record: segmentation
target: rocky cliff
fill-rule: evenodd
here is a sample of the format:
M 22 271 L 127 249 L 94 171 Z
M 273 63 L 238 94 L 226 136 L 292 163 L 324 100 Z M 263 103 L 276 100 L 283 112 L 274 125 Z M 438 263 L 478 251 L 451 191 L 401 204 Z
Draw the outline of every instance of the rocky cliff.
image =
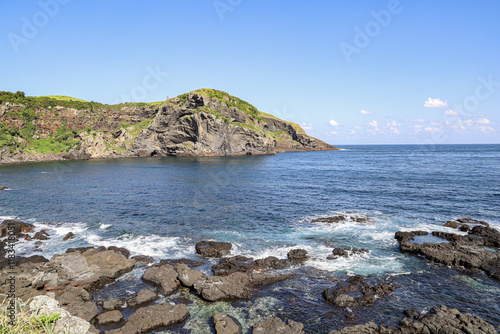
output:
M 258 111 L 254 106 L 225 92 L 209 89 L 200 89 L 165 101 L 153 103 L 130 103 L 118 105 L 107 105 L 68 98 L 25 97 L 23 93 L 0 92 L 0 163 L 28 161 L 99 158 L 137 156 L 178 156 L 267 154 L 295 150 L 337 150 L 333 146 L 307 135 L 301 127 L 295 124 Z

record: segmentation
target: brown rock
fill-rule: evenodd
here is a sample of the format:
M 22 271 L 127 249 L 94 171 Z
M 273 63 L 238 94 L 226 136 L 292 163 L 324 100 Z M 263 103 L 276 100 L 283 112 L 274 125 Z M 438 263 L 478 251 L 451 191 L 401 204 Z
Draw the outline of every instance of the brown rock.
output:
M 96 319 L 98 324 L 102 326 L 120 322 L 121 321 L 123 320 L 123 316 L 121 312 L 117 310 L 113 310 L 99 315 Z

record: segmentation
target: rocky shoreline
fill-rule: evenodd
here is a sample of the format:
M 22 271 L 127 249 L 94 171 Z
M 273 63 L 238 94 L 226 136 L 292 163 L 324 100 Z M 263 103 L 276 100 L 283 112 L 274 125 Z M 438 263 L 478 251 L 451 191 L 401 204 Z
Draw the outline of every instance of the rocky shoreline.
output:
M 62 314 L 55 327 L 61 332 L 70 327 L 70 333 L 98 333 L 113 334 L 144 333 L 182 323 L 191 316 L 187 302 L 181 299 L 174 302 L 160 301 L 182 288 L 205 302 L 248 300 L 262 287 L 297 278 L 297 274 L 283 273 L 278 270 L 291 267 L 300 267 L 310 256 L 305 249 L 294 249 L 288 252 L 287 258 L 270 257 L 259 259 L 238 255 L 231 256 L 232 244 L 227 242 L 199 241 L 193 249 L 201 258 L 219 260 L 211 266 L 212 276 L 195 269 L 203 263 L 187 259 L 156 259 L 139 255 L 131 257 L 127 249 L 112 246 L 69 248 L 63 253 L 52 256 L 50 260 L 38 255 L 27 257 L 11 256 L 9 245 L 20 239 L 40 244 L 51 237 L 44 231 L 36 231 L 33 225 L 17 220 L 5 220 L 0 225 L 0 277 L 9 277 L 9 272 L 15 271 L 15 294 L 21 301 L 28 301 L 33 314 Z M 399 243 L 401 251 L 425 256 L 428 261 L 471 269 L 482 270 L 495 279 L 500 280 L 500 253 L 495 250 L 500 247 L 500 233 L 485 222 L 469 219 L 445 223 L 446 227 L 458 228 L 467 235 L 442 232 L 432 232 L 433 242 L 420 242 L 419 237 L 430 237 L 426 231 L 397 232 L 395 236 Z M 327 334 L 366 333 L 498 333 L 493 326 L 480 318 L 447 305 L 437 305 L 423 315 L 413 310 L 401 310 L 401 319 L 398 326 L 386 326 L 369 322 L 364 324 L 331 329 Z M 359 276 L 351 276 L 344 280 L 337 280 L 323 291 L 323 302 L 344 310 L 344 316 L 354 318 L 354 309 L 373 306 L 379 299 L 389 297 L 398 287 L 390 281 L 375 282 Z M 244 328 L 230 313 L 214 312 L 210 331 L 217 334 L 244 333 L 310 333 L 304 325 L 291 319 L 272 317 L 254 324 L 251 328 Z M 95 292 L 133 271 L 143 269 L 141 280 L 147 287 L 139 290 L 129 299 L 94 299 Z M 352 249 L 332 248 L 332 256 L 324 261 L 332 261 L 367 251 Z M 324 218 L 317 222 L 334 224 L 352 220 L 347 214 Z M 2 281 L 0 285 L 0 299 L 4 299 L 12 288 L 8 281 Z M 75 236 L 70 231 L 65 238 L 70 239 Z

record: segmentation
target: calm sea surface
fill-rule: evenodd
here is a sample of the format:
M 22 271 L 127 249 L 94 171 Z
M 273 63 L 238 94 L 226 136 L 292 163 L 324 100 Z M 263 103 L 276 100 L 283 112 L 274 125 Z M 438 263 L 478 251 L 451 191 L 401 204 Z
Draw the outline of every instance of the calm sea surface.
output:
M 194 243 L 206 239 L 233 242 L 233 253 L 259 258 L 269 256 L 284 258 L 290 249 L 305 248 L 312 257 L 305 266 L 286 270 L 298 274 L 298 278 L 263 288 L 252 300 L 229 303 L 206 303 L 197 299 L 186 289 L 166 299 L 182 297 L 194 301 L 188 306 L 192 315 L 188 321 L 165 333 L 210 333 L 209 318 L 217 311 L 227 311 L 240 320 L 245 328 L 274 314 L 305 323 L 307 333 L 323 333 L 340 326 L 371 320 L 393 326 L 403 317 L 402 310 L 409 308 L 425 311 L 436 305 L 445 304 L 480 316 L 500 327 L 500 284 L 481 273 L 466 273 L 462 270 L 428 263 L 424 259 L 400 253 L 393 235 L 397 230 L 449 230 L 441 226 L 448 220 L 465 217 L 481 219 L 500 229 L 500 145 L 456 145 L 422 146 L 396 146 L 343 146 L 343 151 L 286 153 L 266 156 L 124 159 L 39 163 L 0 166 L 0 182 L 13 190 L 0 192 L 0 220 L 15 217 L 36 225 L 38 229 L 47 228 L 52 237 L 37 254 L 49 257 L 70 247 L 89 245 L 123 246 L 135 254 L 149 255 L 158 259 L 183 257 L 201 260 L 194 253 Z M 356 320 L 346 320 L 343 310 L 326 304 L 321 295 L 323 289 L 332 285 L 331 279 L 355 274 L 365 275 L 373 282 L 388 280 L 399 286 L 393 296 L 378 300 L 375 306 L 357 311 Z M 96 294 L 96 299 L 128 296 L 142 286 L 139 268 Z M 371 223 L 313 224 L 310 219 L 343 213 L 370 217 Z M 325 260 L 334 247 L 369 248 L 369 254 L 352 258 L 332 261 Z M 30 255 L 35 254 L 32 244 L 20 242 L 18 252 Z M 63 242 L 62 237 L 71 230 L 78 238 Z M 207 263 L 201 270 L 209 273 L 213 261 L 202 260 Z

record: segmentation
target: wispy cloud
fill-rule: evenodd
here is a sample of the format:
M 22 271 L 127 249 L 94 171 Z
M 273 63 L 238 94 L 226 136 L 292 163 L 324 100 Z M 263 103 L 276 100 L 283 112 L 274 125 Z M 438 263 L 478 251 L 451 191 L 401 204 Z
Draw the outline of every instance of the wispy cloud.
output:
M 305 131 L 312 131 L 314 129 L 312 124 L 302 123 L 301 126 Z
M 370 115 L 373 113 L 370 111 L 362 110 L 359 112 L 363 115 Z
M 430 97 L 425 101 L 424 106 L 424 107 L 429 108 L 443 108 L 448 107 L 447 101 L 442 101 L 442 100 L 438 98 L 434 99 Z
M 376 120 L 372 120 L 374 121 L 369 122 L 369 126 L 370 125 L 375 128 L 377 128 L 379 126 L 377 121 Z
M 484 125 L 491 124 L 491 121 L 485 118 L 482 118 L 478 120 L 477 123 L 480 124 Z

